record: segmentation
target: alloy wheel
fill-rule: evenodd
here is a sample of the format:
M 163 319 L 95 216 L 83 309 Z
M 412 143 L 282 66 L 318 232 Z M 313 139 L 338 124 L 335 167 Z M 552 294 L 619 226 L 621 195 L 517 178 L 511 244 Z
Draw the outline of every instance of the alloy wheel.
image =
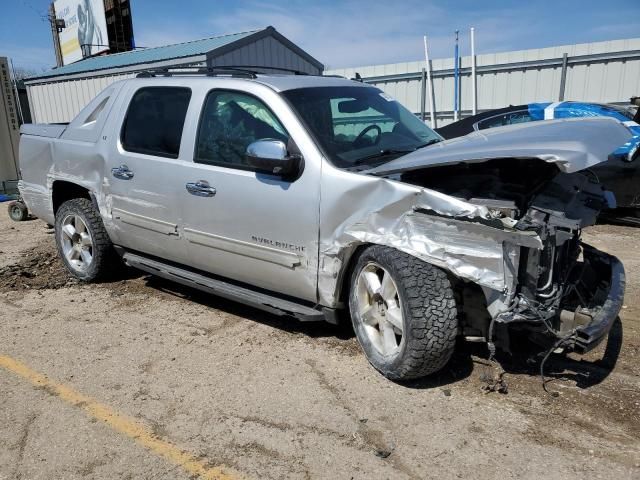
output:
M 400 349 L 403 333 L 403 318 L 401 301 L 398 294 L 398 288 L 390 273 L 375 262 L 369 262 L 360 272 L 357 279 L 356 290 L 357 319 L 362 323 L 365 333 L 372 344 L 381 354 L 386 356 L 394 354 Z

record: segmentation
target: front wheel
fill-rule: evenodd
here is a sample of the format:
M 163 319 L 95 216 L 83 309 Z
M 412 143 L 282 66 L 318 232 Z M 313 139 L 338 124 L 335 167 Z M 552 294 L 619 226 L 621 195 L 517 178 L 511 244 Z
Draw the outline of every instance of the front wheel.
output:
M 425 376 L 442 369 L 450 359 L 454 349 L 457 332 L 457 309 L 451 284 L 445 272 L 440 269 L 409 255 L 391 248 L 380 246 L 368 247 L 360 256 L 352 273 L 349 298 L 349 304 L 354 330 L 369 362 L 386 377 L 393 380 L 408 380 Z
M 79 280 L 90 282 L 107 276 L 118 262 L 110 240 L 106 231 L 99 213 L 90 200 L 85 198 L 76 198 L 63 203 L 56 213 L 55 222 L 55 236 L 58 252 L 68 271 Z

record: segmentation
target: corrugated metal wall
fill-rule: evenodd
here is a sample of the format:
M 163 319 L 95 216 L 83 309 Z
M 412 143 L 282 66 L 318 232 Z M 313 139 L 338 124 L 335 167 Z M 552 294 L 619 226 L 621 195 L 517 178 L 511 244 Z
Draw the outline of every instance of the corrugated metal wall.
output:
M 559 100 L 562 72 L 562 57 L 567 53 L 567 64 L 564 100 L 599 102 L 626 103 L 632 95 L 640 95 L 640 38 L 479 55 L 476 56 L 477 73 L 478 111 L 488 110 L 512 105 Z M 416 114 L 422 113 L 422 70 L 425 66 L 424 62 L 403 63 L 330 70 L 325 74 L 338 74 L 352 79 L 357 71 L 364 80 L 377 86 L 395 98 Z M 452 122 L 454 97 L 454 59 L 432 59 L 434 98 L 439 127 Z M 471 57 L 461 57 L 460 94 L 462 117 L 470 115 L 472 108 Z M 427 96 L 425 102 L 428 117 L 429 102 Z M 481 51 L 481 35 L 477 46 Z
M 27 86 L 27 90 L 33 123 L 63 123 L 68 122 L 72 119 L 101 91 L 109 85 L 117 81 L 134 77 L 134 73 L 121 74 L 39 84 Z

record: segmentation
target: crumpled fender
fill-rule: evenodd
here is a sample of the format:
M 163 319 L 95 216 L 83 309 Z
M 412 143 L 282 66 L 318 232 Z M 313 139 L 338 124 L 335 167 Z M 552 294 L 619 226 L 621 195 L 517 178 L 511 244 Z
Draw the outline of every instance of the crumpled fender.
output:
M 320 241 L 319 297 L 322 304 L 336 305 L 339 290 L 344 280 L 344 266 L 357 247 L 364 244 L 374 244 L 392 247 L 449 271 L 456 276 L 500 292 L 505 292 L 513 289 L 519 257 L 519 246 L 542 248 L 542 242 L 534 232 L 523 232 L 514 230 L 494 217 L 487 207 L 472 204 L 436 191 L 381 178 L 366 177 L 370 180 L 364 183 L 364 188 L 355 188 L 348 191 L 349 199 L 341 199 L 343 205 L 347 202 L 350 206 L 359 205 L 363 206 L 331 230 L 333 235 Z

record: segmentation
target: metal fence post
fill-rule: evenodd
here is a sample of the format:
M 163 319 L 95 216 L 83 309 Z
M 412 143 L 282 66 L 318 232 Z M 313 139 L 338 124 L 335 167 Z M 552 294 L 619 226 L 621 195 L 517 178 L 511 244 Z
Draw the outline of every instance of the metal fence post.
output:
M 421 112 L 421 118 L 423 122 L 426 121 L 426 69 L 422 67 L 421 76 L 420 102 Z
M 566 85 L 566 81 L 568 62 L 568 54 L 565 52 L 563 55 L 562 60 L 561 75 L 560 82 L 560 86 L 558 98 L 558 101 L 564 101 L 565 89 Z

